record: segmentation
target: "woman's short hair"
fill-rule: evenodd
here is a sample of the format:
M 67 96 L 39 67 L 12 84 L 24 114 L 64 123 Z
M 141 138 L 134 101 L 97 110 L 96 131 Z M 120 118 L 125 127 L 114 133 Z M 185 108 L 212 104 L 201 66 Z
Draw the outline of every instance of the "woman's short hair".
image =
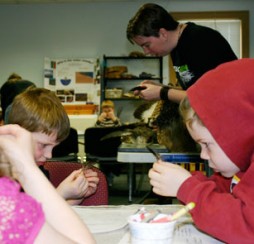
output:
M 160 29 L 163 28 L 169 31 L 171 30 L 175 30 L 177 27 L 179 23 L 169 14 L 169 12 L 160 6 L 156 4 L 149 3 L 143 5 L 129 22 L 127 28 L 127 38 L 132 44 L 133 42 L 133 38 L 137 36 L 143 36 L 147 37 L 152 36 L 158 37 Z

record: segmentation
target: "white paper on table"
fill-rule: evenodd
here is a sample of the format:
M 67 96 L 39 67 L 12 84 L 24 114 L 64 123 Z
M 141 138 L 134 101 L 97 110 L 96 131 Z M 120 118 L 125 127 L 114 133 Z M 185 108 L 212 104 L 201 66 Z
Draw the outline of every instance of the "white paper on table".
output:
M 194 227 L 193 223 L 187 222 L 184 223 L 179 223 L 179 225 L 176 225 L 176 227 L 174 231 L 174 237 L 172 243 L 173 244 L 187 244 L 185 243 L 192 244 L 222 244 L 224 243 L 217 240 L 206 234 L 199 231 Z M 131 244 L 131 238 L 129 230 L 122 238 L 118 244 Z
M 187 222 L 181 222 L 175 226 L 173 243 L 182 244 L 187 244 L 185 243 L 192 244 L 221 244 L 223 243 L 200 231 L 195 227 L 193 223 Z

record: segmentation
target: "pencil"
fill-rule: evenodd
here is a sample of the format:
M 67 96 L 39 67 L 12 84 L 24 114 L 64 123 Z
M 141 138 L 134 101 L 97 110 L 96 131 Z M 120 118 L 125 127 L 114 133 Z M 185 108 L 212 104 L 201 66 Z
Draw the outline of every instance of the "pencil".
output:
M 189 203 L 179 210 L 172 215 L 170 219 L 172 220 L 170 221 L 173 221 L 184 215 L 194 208 L 195 207 L 195 203 L 193 202 L 191 202 Z
M 160 154 L 154 151 L 151 147 L 147 146 L 145 147 L 154 155 L 157 160 L 161 160 L 161 158 Z

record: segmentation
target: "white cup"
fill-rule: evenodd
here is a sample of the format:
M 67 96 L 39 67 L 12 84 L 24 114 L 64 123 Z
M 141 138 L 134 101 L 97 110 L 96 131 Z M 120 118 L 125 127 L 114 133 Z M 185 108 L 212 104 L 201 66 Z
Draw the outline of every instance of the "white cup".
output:
M 172 243 L 174 231 L 174 229 L 176 221 L 160 223 L 145 223 L 133 221 L 131 218 L 128 220 L 131 237 L 131 243 L 134 244 L 168 244 Z

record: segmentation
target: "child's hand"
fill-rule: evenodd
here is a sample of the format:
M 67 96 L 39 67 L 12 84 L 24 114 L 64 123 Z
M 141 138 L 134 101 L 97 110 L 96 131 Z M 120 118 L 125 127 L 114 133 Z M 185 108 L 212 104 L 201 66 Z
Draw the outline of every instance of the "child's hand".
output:
M 85 197 L 87 197 L 95 193 L 96 192 L 99 181 L 98 173 L 97 172 L 92 170 L 93 169 L 86 169 L 84 172 L 84 174 L 88 182 L 88 188 L 84 196 Z
M 160 161 L 153 163 L 153 168 L 149 170 L 149 174 L 148 175 L 150 179 L 150 183 L 153 187 L 153 192 L 159 195 L 166 196 L 176 196 L 179 189 L 183 182 L 191 176 L 190 172 L 184 169 L 180 166 L 170 163 Z
M 32 137 L 31 133 L 17 125 L 5 125 L 0 127 L 0 157 L 1 163 L 10 163 L 12 166 L 12 173 L 20 177 L 25 173 L 27 167 L 33 166 L 37 167 L 34 160 L 34 149 L 33 144 Z
M 80 199 L 84 197 L 88 190 L 89 183 L 85 176 L 83 172 L 83 169 L 79 169 L 81 170 L 76 170 L 74 171 L 68 176 L 63 180 L 57 188 L 58 193 L 66 200 L 73 199 Z
M 110 119 L 114 121 L 116 120 L 116 115 L 115 117 L 114 111 L 110 111 L 110 113 L 109 111 L 107 115 L 108 119 Z
M 102 112 L 98 118 L 98 120 L 102 122 L 103 121 L 107 118 L 107 114 L 104 112 Z

